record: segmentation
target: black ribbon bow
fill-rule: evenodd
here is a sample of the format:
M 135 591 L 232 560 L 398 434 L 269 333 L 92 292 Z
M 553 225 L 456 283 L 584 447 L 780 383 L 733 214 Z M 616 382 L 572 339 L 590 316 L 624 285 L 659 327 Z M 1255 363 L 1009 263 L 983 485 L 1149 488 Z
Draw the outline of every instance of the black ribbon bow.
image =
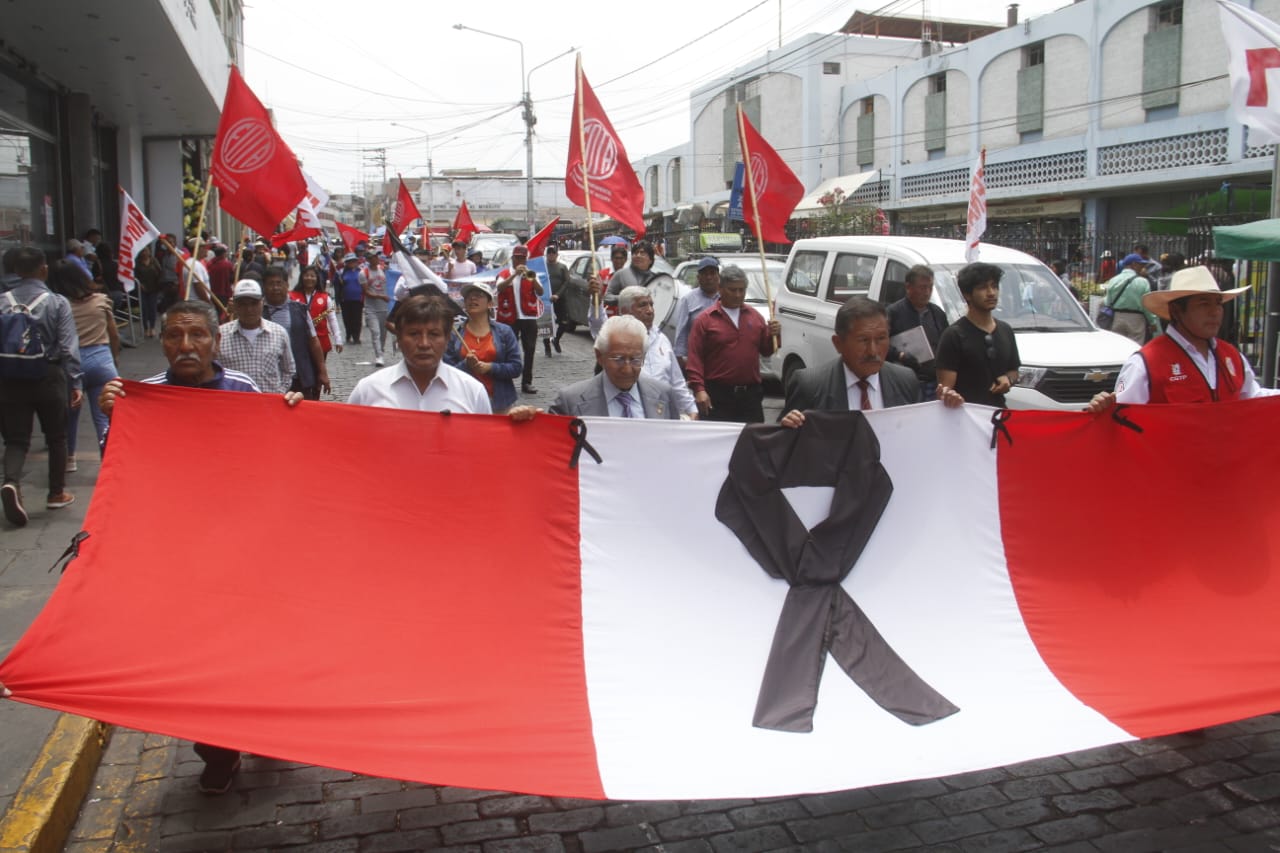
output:
M 895 652 L 840 584 L 856 563 L 890 499 L 894 486 L 879 460 L 879 442 L 862 413 L 809 412 L 801 429 L 749 425 L 743 429 L 730 459 L 729 473 L 716 502 L 716 518 L 731 529 L 766 573 L 791 585 L 777 624 L 752 723 L 757 727 L 793 732 L 810 732 L 823 668 L 828 651 L 854 682 L 883 708 L 908 724 L 924 726 L 960 710 L 920 678 Z M 809 531 L 800 520 L 781 490 L 797 486 L 832 486 L 834 490 L 829 516 Z

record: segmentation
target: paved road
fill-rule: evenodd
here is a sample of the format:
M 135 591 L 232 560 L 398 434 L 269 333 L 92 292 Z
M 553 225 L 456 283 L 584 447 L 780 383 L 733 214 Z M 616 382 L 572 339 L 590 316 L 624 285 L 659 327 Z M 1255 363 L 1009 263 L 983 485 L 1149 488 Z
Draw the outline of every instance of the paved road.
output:
M 957 776 L 825 794 L 765 800 L 654 802 L 593 802 L 413 784 L 257 757 L 248 757 L 232 792 L 218 799 L 199 795 L 194 781 L 202 766 L 187 742 L 117 729 L 66 848 L 73 853 L 294 850 L 315 853 L 368 853 L 441 849 L 477 853 L 634 850 L 698 853 L 750 850 L 878 851 L 883 850 L 1000 851 L 1051 849 L 1066 851 L 1280 851 L 1280 715 L 1271 715 L 1184 735 L 1108 747 Z M 540 349 L 535 364 L 536 403 L 546 405 L 560 386 L 591 374 L 592 356 L 586 335 L 566 337 L 563 355 L 547 359 Z M 330 358 L 336 399 L 343 399 L 357 380 L 374 369 L 367 344 Z M 130 377 L 152 372 L 160 355 L 152 341 L 130 359 Z M 45 547 L 10 560 L 26 577 L 47 565 Z M 72 481 L 86 498 L 91 471 Z M 64 531 L 50 530 L 55 546 Z

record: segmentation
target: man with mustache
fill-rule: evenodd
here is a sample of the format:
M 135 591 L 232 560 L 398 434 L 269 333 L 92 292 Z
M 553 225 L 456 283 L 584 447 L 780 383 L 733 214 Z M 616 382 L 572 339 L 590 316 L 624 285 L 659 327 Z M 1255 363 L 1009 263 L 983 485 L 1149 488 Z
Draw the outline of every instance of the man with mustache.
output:
M 795 371 L 787 381 L 782 425 L 798 429 L 804 422 L 804 410 L 839 411 L 865 411 L 922 402 L 921 387 L 913 371 L 901 365 L 885 361 L 889 351 L 889 329 L 887 313 L 882 305 L 865 297 L 856 296 L 849 299 L 837 312 L 832 343 L 839 356 L 827 364 Z M 949 406 L 959 405 L 960 399 L 954 393 L 943 401 Z
M 162 317 L 159 337 L 165 355 L 170 365 L 167 371 L 143 380 L 146 384 L 161 384 L 229 391 L 259 392 L 259 388 L 252 378 L 243 373 L 223 368 L 216 360 L 220 338 L 220 331 L 217 312 L 210 303 L 195 300 L 175 303 Z M 230 788 L 241 762 L 240 751 L 197 742 L 194 750 L 207 764 L 198 781 L 198 789 L 204 794 L 217 795 L 226 793 Z M 100 408 L 109 418 L 113 412 L 115 399 L 126 396 L 120 379 L 114 379 L 107 383 L 99 398 Z M 286 404 L 293 406 L 303 399 L 301 392 L 291 391 L 283 394 Z

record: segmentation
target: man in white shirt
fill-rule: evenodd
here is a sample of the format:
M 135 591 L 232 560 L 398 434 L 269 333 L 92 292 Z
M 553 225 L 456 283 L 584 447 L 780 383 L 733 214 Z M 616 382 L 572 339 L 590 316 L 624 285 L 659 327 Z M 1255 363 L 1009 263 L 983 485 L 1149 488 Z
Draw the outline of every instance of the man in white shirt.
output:
M 347 401 L 352 404 L 432 412 L 448 411 L 458 413 L 490 414 L 492 410 L 487 392 L 478 380 L 444 363 L 443 358 L 453 331 L 453 318 L 457 310 L 440 296 L 415 296 L 398 305 L 394 320 L 394 329 L 402 360 L 365 377 L 358 382 Z
M 688 388 L 671 343 L 660 329 L 654 329 L 655 312 L 652 295 L 647 288 L 633 285 L 623 289 L 618 295 L 618 305 L 619 315 L 630 315 L 639 320 L 645 327 L 648 341 L 642 373 L 670 385 L 679 403 L 679 413 L 683 419 L 697 419 L 698 413 L 697 404 Z M 590 333 L 595 339 L 606 318 L 602 303 L 598 312 L 588 316 Z
M 477 271 L 475 263 L 467 259 L 466 255 L 467 243 L 462 240 L 455 240 L 452 244 L 454 255 L 447 265 L 443 277 L 447 280 L 453 280 L 475 275 Z

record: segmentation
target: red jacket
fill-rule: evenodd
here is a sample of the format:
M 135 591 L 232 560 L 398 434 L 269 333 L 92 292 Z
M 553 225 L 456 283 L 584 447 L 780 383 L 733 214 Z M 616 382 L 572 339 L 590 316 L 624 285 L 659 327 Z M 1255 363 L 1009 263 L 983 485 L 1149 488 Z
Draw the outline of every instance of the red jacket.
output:
M 1216 363 L 1217 390 L 1210 387 L 1207 379 L 1181 346 L 1168 335 L 1159 335 L 1146 344 L 1140 351 L 1147 370 L 1151 403 L 1193 403 L 1226 401 L 1238 399 L 1246 374 L 1242 356 L 1234 346 L 1219 339 L 1211 351 Z
M 521 311 L 527 318 L 535 318 L 538 314 L 538 307 L 539 299 L 534 288 L 534 282 L 523 278 L 513 279 L 511 286 L 498 291 L 496 318 L 499 322 L 509 325 L 515 324 L 519 317 L 516 307 L 515 296 L 516 288 L 520 289 Z

